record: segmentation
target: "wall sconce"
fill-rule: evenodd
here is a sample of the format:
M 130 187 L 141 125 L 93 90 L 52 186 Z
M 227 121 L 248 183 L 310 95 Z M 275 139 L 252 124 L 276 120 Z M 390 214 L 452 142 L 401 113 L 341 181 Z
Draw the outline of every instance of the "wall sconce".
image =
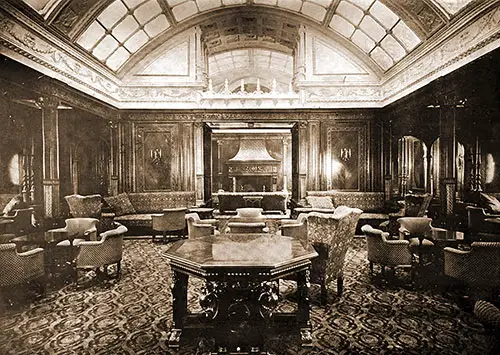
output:
M 151 160 L 154 165 L 158 165 L 161 161 L 162 157 L 162 149 L 160 148 L 150 149 L 150 156 Z
M 352 156 L 352 152 L 351 148 L 341 148 L 340 151 L 340 158 L 344 161 L 349 161 Z

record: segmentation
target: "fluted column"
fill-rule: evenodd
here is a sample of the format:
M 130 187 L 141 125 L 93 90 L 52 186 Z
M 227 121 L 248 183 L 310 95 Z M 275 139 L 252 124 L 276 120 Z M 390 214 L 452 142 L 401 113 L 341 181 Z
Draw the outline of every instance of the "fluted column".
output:
M 194 125 L 194 155 L 195 163 L 194 161 L 195 171 L 195 186 L 197 203 L 200 204 L 204 201 L 204 156 L 203 133 L 203 122 L 196 122 Z
M 439 156 L 440 166 L 439 164 L 440 174 L 439 183 L 441 195 L 441 213 L 446 216 L 451 216 L 454 212 L 454 208 L 456 197 L 456 124 L 455 120 L 456 110 L 455 104 L 445 99 L 440 109 L 439 124 L 440 137 L 439 142 Z

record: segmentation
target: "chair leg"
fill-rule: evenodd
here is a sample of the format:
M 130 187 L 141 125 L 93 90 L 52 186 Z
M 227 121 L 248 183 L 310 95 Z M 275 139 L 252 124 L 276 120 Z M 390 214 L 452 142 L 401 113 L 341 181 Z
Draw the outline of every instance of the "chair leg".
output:
M 342 296 L 343 290 L 343 270 L 339 271 L 337 279 L 337 289 L 338 297 L 340 298 Z
M 320 284 L 321 289 L 320 296 L 320 301 L 321 305 L 325 305 L 327 302 L 327 296 L 328 296 L 327 292 L 327 288 L 325 282 L 325 280 L 322 280 Z
M 116 276 L 118 280 L 121 276 L 121 260 L 117 262 L 117 276 Z
M 154 244 L 156 235 L 154 232 L 152 235 L 152 241 Z
M 370 273 L 373 274 L 373 265 L 374 267 L 373 262 L 370 261 L 369 263 Z

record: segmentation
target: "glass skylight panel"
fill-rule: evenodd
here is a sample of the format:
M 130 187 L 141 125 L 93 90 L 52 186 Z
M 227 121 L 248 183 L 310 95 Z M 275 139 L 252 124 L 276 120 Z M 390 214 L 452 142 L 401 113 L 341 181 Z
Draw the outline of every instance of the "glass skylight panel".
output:
M 309 2 L 304 2 L 302 8 L 300 12 L 320 22 L 323 20 L 326 14 L 326 9 L 323 7 L 313 3 Z
M 406 53 L 403 47 L 390 35 L 388 35 L 381 41 L 381 45 L 384 50 L 396 61 L 398 61 L 406 55 Z
M 368 54 L 371 50 L 372 50 L 375 45 L 374 41 L 371 39 L 365 34 L 360 30 L 356 30 L 352 37 L 352 41 Z
M 129 50 L 130 52 L 134 53 L 146 43 L 148 42 L 149 38 L 146 33 L 142 30 L 141 30 L 137 32 L 130 38 L 124 43 L 125 48 Z
M 374 1 L 375 0 L 348 0 L 352 3 L 360 7 L 364 10 L 367 10 Z
M 197 13 L 198 9 L 195 2 L 193 1 L 188 1 L 183 3 L 172 8 L 172 12 L 177 21 L 181 21 Z
M 130 55 L 128 51 L 124 48 L 120 47 L 107 59 L 106 64 L 109 68 L 113 70 L 117 70 L 129 57 Z
M 393 27 L 400 18 L 379 1 L 376 1 L 370 9 L 370 14 L 379 21 L 380 21 L 385 28 L 389 29 Z
M 385 70 L 389 69 L 394 63 L 390 56 L 382 49 L 380 47 L 376 47 L 370 54 L 377 64 Z
M 200 11 L 205 11 L 211 9 L 216 8 L 221 6 L 221 1 L 219 0 L 196 0 L 197 4 Z
M 148 2 L 142 5 L 134 11 L 134 15 L 141 25 L 143 25 L 151 19 L 162 12 L 162 10 L 160 6 L 157 1 L 148 1 Z
M 118 24 L 112 31 L 113 36 L 118 40 L 118 41 L 123 42 L 134 32 L 139 28 L 139 25 L 133 16 L 129 15 L 126 18 Z
M 362 21 L 359 27 L 375 41 L 377 42 L 381 40 L 386 34 L 386 30 L 381 26 L 370 16 L 365 16 Z
M 292 10 L 293 11 L 299 11 L 302 5 L 302 1 L 300 0 L 278 0 L 278 7 L 280 7 Z
M 119 45 L 119 44 L 111 35 L 107 35 L 94 49 L 92 53 L 97 58 L 101 60 L 103 60 L 107 58 Z
M 242 4 L 246 3 L 246 0 L 222 0 L 222 4 L 227 6 L 228 5 L 233 5 Z
M 363 17 L 364 15 L 363 11 L 357 7 L 345 1 L 341 1 L 338 6 L 336 12 L 341 15 L 348 20 L 353 24 L 357 26 Z
M 151 37 L 155 37 L 158 34 L 166 30 L 170 25 L 165 15 L 163 14 L 154 19 L 150 22 L 145 25 L 144 28 L 145 32 Z
M 277 0 L 255 0 L 254 3 L 259 4 L 269 5 L 274 6 L 277 4 Z
M 310 1 L 326 8 L 330 6 L 331 2 L 331 0 L 308 0 Z
M 147 0 L 123 0 L 126 5 L 129 9 L 133 9 L 139 5 L 140 4 L 145 2 Z
M 77 41 L 77 43 L 87 50 L 89 50 L 103 37 L 105 33 L 105 29 L 97 22 L 93 22 L 87 29 L 80 37 Z
M 403 21 L 399 21 L 399 22 L 392 30 L 393 34 L 403 43 L 407 50 L 410 50 L 414 48 L 421 42 L 419 38 Z
M 338 32 L 344 36 L 348 38 L 352 35 L 355 29 L 355 27 L 349 22 L 342 17 L 336 14 L 332 17 L 332 19 L 330 23 L 330 27 L 334 29 Z
M 174 7 L 186 1 L 187 0 L 167 0 L 168 4 L 172 7 Z
M 128 11 L 126 7 L 120 0 L 116 0 L 111 4 L 98 16 L 98 20 L 100 21 L 102 25 L 108 29 L 111 29 L 121 18 L 125 16 Z

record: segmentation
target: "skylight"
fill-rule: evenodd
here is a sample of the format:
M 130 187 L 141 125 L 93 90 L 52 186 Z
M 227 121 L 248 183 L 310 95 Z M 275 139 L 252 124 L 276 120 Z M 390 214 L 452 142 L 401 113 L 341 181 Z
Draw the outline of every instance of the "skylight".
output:
M 91 53 L 98 59 L 103 62 L 112 70 L 118 70 L 126 61 L 130 56 L 136 52 L 146 43 L 170 27 L 168 20 L 157 0 L 116 0 L 107 7 L 77 40 L 77 43 Z
M 404 57 L 421 42 L 420 38 L 393 12 L 378 0 L 341 0 L 338 5 L 336 10 L 329 25 L 332 29 L 350 40 L 373 59 L 383 70 L 387 70 Z
M 318 22 L 322 22 L 325 18 L 328 9 L 332 2 L 332 0 L 254 0 L 252 4 L 282 8 L 291 11 L 300 13 Z M 166 0 L 171 9 L 176 21 L 180 22 L 199 13 L 226 6 L 237 5 L 242 5 L 250 2 L 247 0 Z

